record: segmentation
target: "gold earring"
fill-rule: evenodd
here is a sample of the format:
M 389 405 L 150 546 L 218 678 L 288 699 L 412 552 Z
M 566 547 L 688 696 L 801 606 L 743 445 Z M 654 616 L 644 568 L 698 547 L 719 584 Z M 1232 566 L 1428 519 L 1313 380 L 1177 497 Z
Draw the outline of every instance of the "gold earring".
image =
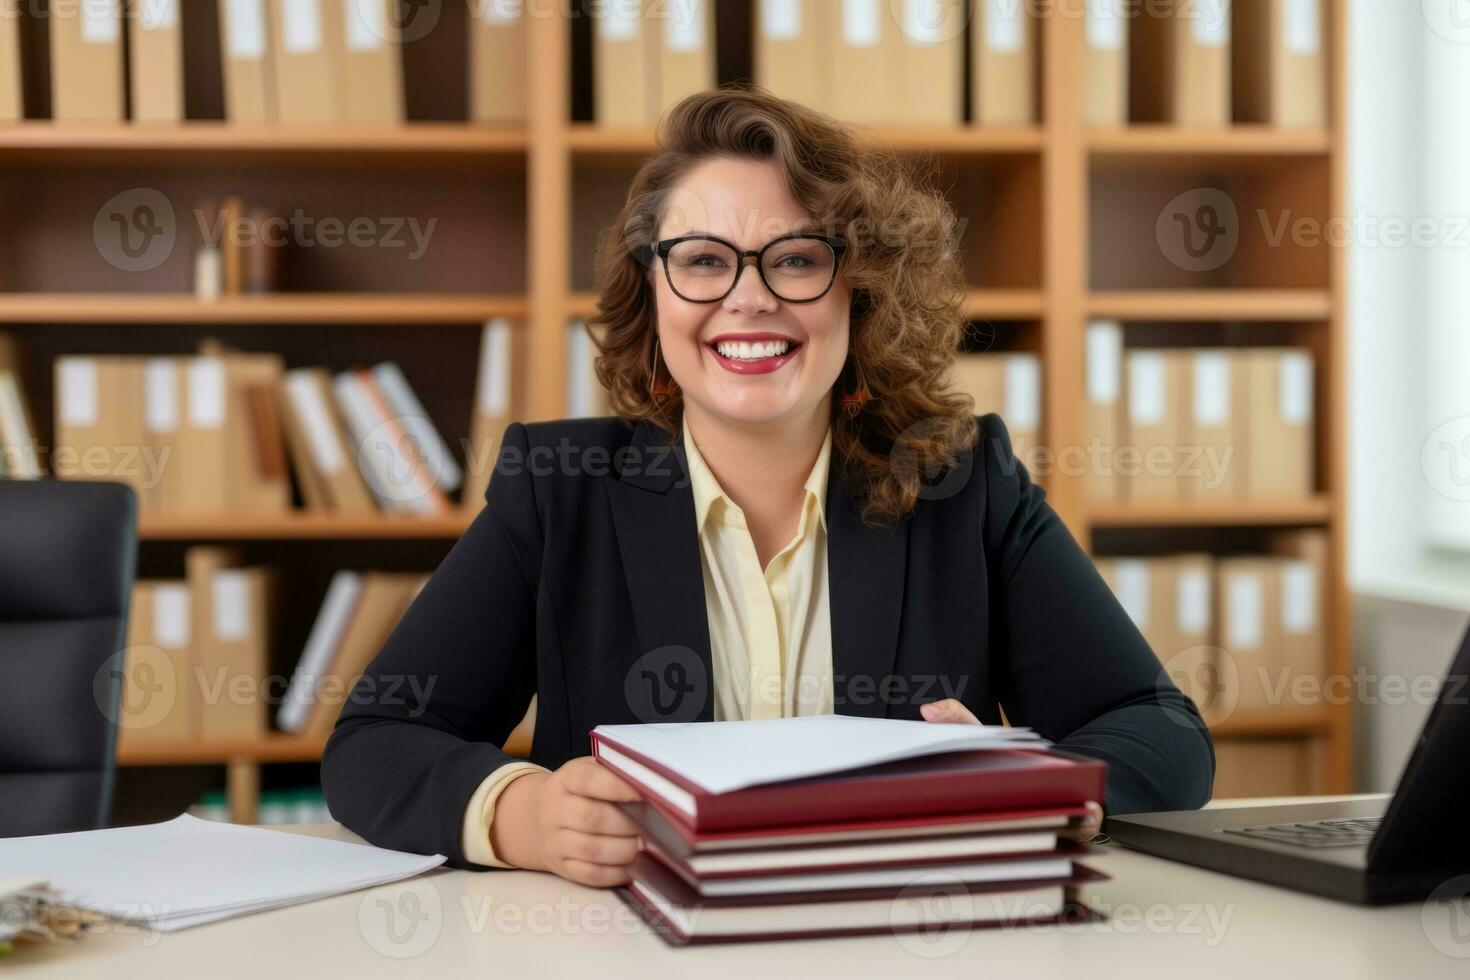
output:
M 662 408 L 667 401 L 672 398 L 677 389 L 671 375 L 666 379 L 660 378 L 658 372 L 658 357 L 660 350 L 660 339 L 656 337 L 651 364 L 650 379 L 650 394 L 654 404 Z
M 848 419 L 856 418 L 874 398 L 863 378 L 859 362 L 852 360 L 852 366 L 855 383 L 852 390 L 842 393 L 840 397 L 841 409 Z

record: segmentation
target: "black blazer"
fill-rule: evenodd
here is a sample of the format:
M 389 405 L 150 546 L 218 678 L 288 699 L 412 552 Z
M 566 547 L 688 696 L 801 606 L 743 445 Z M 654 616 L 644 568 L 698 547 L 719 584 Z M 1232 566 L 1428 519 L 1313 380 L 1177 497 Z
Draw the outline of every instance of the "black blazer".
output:
M 323 755 L 322 781 L 333 816 L 375 845 L 446 855 L 454 866 L 471 867 L 460 848 L 463 813 L 477 785 L 510 758 L 499 747 L 539 694 L 531 760 L 550 769 L 590 752 L 589 731 L 600 724 L 712 718 L 710 646 L 694 505 L 680 441 L 672 447 L 658 428 L 608 418 L 511 425 L 506 432 L 485 507 L 438 568 L 349 697 Z M 1210 736 L 1192 703 L 1168 680 L 1147 643 L 1014 455 L 999 417 L 981 418 L 978 444 L 893 530 L 863 525 L 833 457 L 826 504 L 835 709 L 839 713 L 919 720 L 919 704 L 955 695 L 984 721 L 1029 725 L 1061 747 L 1108 762 L 1105 808 L 1111 813 L 1198 807 L 1210 797 L 1214 764 Z

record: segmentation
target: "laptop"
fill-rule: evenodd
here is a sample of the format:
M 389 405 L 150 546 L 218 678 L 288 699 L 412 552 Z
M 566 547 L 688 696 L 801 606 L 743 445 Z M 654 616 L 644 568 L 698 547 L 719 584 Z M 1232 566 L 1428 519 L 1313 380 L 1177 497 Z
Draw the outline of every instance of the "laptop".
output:
M 1470 873 L 1470 780 L 1466 774 L 1470 753 L 1470 633 L 1468 629 L 1392 797 L 1348 801 L 1122 815 L 1105 819 L 1104 831 L 1115 842 L 1148 854 L 1234 875 L 1356 903 L 1381 904 L 1424 899 L 1449 880 Z

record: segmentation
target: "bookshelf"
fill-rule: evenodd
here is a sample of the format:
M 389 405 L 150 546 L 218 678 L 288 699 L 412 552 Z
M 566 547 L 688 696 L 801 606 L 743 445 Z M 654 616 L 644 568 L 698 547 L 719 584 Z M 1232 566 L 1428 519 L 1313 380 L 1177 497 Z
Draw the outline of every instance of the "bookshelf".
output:
M 32 182 L 34 201 L 0 193 L 0 224 L 16 248 L 33 239 L 47 260 L 82 259 L 69 274 L 29 263 L 0 274 L 0 323 L 17 331 L 43 365 L 62 352 L 188 352 L 199 337 L 215 336 L 244 349 L 281 350 L 290 364 L 399 358 L 450 443 L 468 434 L 479 326 L 490 316 L 506 316 L 525 334 L 524 413 L 527 420 L 559 417 L 566 403 L 566 323 L 593 313 L 590 248 L 654 137 L 651 128 L 605 128 L 581 118 L 590 74 L 578 61 L 573 23 L 561 15 L 528 18 L 528 123 L 510 128 L 426 120 L 394 128 L 269 128 L 200 121 L 170 126 L 57 126 L 40 120 L 0 127 L 0 173 L 6 183 Z M 1330 124 L 1326 130 L 1282 130 L 1248 123 L 1208 130 L 1148 124 L 1093 130 L 1084 125 L 1081 93 L 1085 31 L 1081 0 L 1066 0 L 1041 24 L 1041 121 L 1032 126 L 862 129 L 864 135 L 937 162 L 939 182 L 971 219 L 965 245 L 972 282 L 963 315 L 1013 335 L 1042 358 L 1044 444 L 1083 443 L 1083 330 L 1098 316 L 1192 334 L 1212 325 L 1245 326 L 1312 348 L 1317 363 L 1317 493 L 1303 500 L 1149 504 L 1090 502 L 1080 477 L 1053 473 L 1045 481 L 1050 501 L 1081 542 L 1101 554 L 1178 539 L 1231 549 L 1258 545 L 1283 528 L 1321 528 L 1328 536 L 1328 672 L 1351 675 L 1350 600 L 1345 577 L 1345 251 L 1324 246 L 1275 254 L 1248 247 L 1226 275 L 1199 278 L 1166 266 L 1128 211 L 1149 195 L 1210 182 L 1267 207 L 1301 205 L 1320 218 L 1342 214 L 1345 167 L 1345 0 L 1327 1 Z M 290 293 L 199 302 L 187 293 L 187 269 L 181 261 L 130 279 L 98 264 L 90 238 L 90 212 L 70 199 L 138 183 L 141 176 L 180 200 L 235 191 L 270 200 L 292 195 L 329 214 L 368 206 L 445 216 L 444 247 L 417 268 L 370 255 L 352 255 L 301 270 Z M 172 574 L 183 542 L 240 541 L 259 562 L 289 564 L 316 588 L 333 567 L 365 567 L 378 555 L 430 569 L 467 525 L 467 513 L 429 520 L 374 518 L 149 518 L 142 523 L 144 574 Z M 225 765 L 236 815 L 249 817 L 262 765 L 313 762 L 322 746 L 274 732 L 252 741 L 125 750 L 123 766 Z M 1352 788 L 1351 709 L 1335 703 L 1322 711 L 1233 716 L 1213 727 L 1218 738 L 1306 738 L 1322 750 L 1321 792 Z M 280 637 L 288 668 L 310 622 L 297 614 Z M 721 81 L 749 75 L 749 51 L 720 57 Z M 40 419 L 50 414 L 50 385 L 42 379 L 30 389 Z M 1099 224 L 1119 241 L 1110 255 L 1098 247 Z M 71 226 L 77 241 L 57 238 Z

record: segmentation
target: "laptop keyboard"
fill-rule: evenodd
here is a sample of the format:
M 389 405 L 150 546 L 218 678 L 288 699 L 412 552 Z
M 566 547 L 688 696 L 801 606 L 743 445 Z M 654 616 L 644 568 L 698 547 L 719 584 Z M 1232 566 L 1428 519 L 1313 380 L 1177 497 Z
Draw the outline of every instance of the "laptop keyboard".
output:
M 1367 845 L 1375 835 L 1382 817 L 1368 818 L 1350 818 L 1270 825 L 1226 830 L 1225 832 L 1295 846 L 1311 848 L 1329 848 Z

